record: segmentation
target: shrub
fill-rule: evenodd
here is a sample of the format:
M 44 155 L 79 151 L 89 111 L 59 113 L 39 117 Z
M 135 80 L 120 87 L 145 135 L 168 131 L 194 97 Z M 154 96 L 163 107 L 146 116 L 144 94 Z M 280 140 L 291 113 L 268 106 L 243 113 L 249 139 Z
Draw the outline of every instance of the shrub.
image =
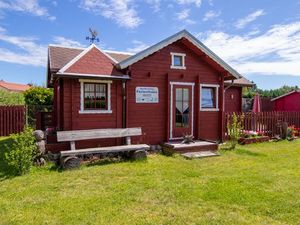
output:
M 0 90 L 0 105 L 23 105 L 25 104 L 24 97 L 22 93 L 18 93 L 6 91 L 4 90 Z
M 232 117 L 228 120 L 228 122 L 227 126 L 229 138 L 230 149 L 235 149 L 235 148 L 238 143 L 238 141 L 242 134 L 242 130 L 243 128 L 242 123 L 244 119 L 244 115 L 243 114 L 239 117 L 235 114 L 237 113 L 233 113 Z
M 46 88 L 42 87 L 31 87 L 31 88 L 25 91 L 24 93 L 25 101 L 27 105 L 41 105 L 43 106 L 48 105 L 52 105 L 53 101 L 53 89 Z
M 15 134 L 11 135 L 11 139 L 12 141 L 11 145 L 6 145 L 7 151 L 5 155 L 5 158 L 13 173 L 17 175 L 21 175 L 25 174 L 29 172 L 37 153 L 37 148 L 35 143 L 35 139 L 33 135 L 33 130 L 30 128 L 26 128 L 23 132 L 19 134 Z

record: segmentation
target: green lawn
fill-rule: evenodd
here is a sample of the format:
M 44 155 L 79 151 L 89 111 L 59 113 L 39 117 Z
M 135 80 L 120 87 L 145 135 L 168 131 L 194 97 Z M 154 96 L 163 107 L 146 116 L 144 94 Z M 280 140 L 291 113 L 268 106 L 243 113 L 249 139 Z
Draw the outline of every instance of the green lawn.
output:
M 288 142 L 257 144 L 243 147 L 239 146 L 237 150 L 229 152 L 222 152 L 222 156 L 197 160 L 186 160 L 179 156 L 169 157 L 158 155 L 151 155 L 146 162 L 126 162 L 96 166 L 85 166 L 78 170 L 73 171 L 61 172 L 47 168 L 34 168 L 30 175 L 19 177 L 11 177 L 5 170 L 5 165 L 0 162 L 0 224 L 137 224 L 284 224 L 300 224 L 300 140 Z

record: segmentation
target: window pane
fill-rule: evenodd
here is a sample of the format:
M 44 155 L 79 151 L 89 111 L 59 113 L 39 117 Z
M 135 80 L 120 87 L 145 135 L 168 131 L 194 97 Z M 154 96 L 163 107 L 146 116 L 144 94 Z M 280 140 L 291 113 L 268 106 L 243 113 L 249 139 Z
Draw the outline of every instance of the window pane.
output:
M 176 88 L 176 101 L 182 101 L 182 88 Z
M 183 91 L 183 100 L 185 101 L 189 101 L 189 90 L 186 88 L 184 88 Z
M 85 83 L 84 86 L 84 109 L 107 109 L 107 105 L 106 86 L 108 84 L 101 84 Z
M 206 88 L 202 88 L 201 97 L 201 107 L 204 108 L 215 108 L 215 88 L 210 88 L 204 87 Z
M 175 66 L 183 66 L 183 57 L 178 55 L 174 55 L 173 58 L 174 67 Z

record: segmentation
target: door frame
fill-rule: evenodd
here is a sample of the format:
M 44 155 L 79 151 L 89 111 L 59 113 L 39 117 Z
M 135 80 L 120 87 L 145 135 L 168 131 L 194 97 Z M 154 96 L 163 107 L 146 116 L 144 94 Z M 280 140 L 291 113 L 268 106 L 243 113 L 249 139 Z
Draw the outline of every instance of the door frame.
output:
M 173 137 L 173 91 L 174 85 L 188 86 L 192 86 L 192 91 L 191 98 L 192 96 L 191 114 L 191 135 L 193 135 L 194 129 L 194 89 L 195 83 L 191 82 L 170 82 L 170 116 L 169 114 L 170 120 L 170 127 L 169 140 L 171 140 L 182 139 L 180 138 Z

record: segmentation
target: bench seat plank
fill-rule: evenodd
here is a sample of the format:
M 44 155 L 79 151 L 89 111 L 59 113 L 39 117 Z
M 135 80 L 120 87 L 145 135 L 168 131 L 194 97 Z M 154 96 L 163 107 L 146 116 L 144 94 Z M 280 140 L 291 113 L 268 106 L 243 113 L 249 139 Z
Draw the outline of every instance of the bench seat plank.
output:
M 142 132 L 140 127 L 136 127 L 138 128 L 123 128 L 103 129 L 99 129 L 83 130 L 63 131 L 58 131 L 57 134 L 57 140 L 58 142 L 67 141 L 76 141 L 93 139 L 114 138 L 137 136 L 142 135 Z
M 116 146 L 104 147 L 92 148 L 73 150 L 65 151 L 61 151 L 60 153 L 61 157 L 68 156 L 82 155 L 89 154 L 106 153 L 119 152 L 123 152 L 141 150 L 147 150 L 151 147 L 149 145 L 143 144 L 136 144 L 134 145 L 128 145 Z

